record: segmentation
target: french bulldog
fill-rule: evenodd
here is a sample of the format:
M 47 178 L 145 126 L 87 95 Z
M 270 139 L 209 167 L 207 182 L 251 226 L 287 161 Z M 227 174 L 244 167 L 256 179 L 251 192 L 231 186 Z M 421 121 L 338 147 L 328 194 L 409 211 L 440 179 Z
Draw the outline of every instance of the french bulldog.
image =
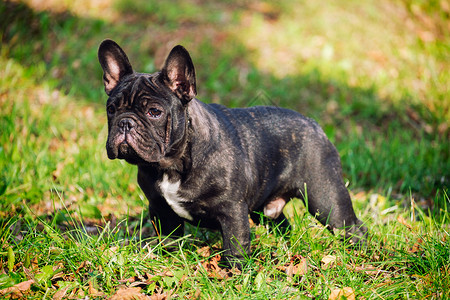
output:
M 342 179 L 342 172 L 339 154 L 316 122 L 294 111 L 282 108 L 266 106 L 243 108 L 229 108 L 216 104 L 206 104 L 196 99 L 197 90 L 194 65 L 187 50 L 181 46 L 174 47 L 168 56 L 161 71 L 152 74 L 138 73 L 134 71 L 125 52 L 113 40 L 104 40 L 98 49 L 98 58 L 104 73 L 103 80 L 106 93 L 109 97 L 106 106 L 108 122 L 107 154 L 110 159 L 122 159 L 138 167 L 138 183 L 148 199 L 150 216 L 158 234 L 180 236 L 184 235 L 184 221 L 207 228 L 221 230 L 225 263 L 239 265 L 250 252 L 250 234 L 249 215 L 256 223 L 260 214 L 285 226 L 289 223 L 283 213 L 283 208 L 291 198 L 307 199 L 308 211 L 331 231 L 335 229 L 345 229 L 344 237 L 354 243 L 364 242 L 367 229 L 355 215 L 350 197 Z

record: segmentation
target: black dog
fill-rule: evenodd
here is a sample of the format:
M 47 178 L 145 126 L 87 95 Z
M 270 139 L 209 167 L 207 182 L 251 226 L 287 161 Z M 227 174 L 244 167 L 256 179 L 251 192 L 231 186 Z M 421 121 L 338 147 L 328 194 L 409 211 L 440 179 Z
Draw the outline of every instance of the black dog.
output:
M 229 261 L 233 258 L 240 260 L 249 252 L 250 244 L 249 214 L 261 213 L 278 222 L 287 222 L 282 212 L 285 205 L 291 198 L 296 197 L 303 199 L 306 191 L 309 212 L 330 229 L 345 228 L 345 237 L 357 243 L 365 236 L 367 230 L 355 215 L 349 194 L 342 180 L 340 159 L 338 153 L 317 123 L 294 111 L 273 107 L 256 107 L 241 109 L 230 109 L 220 105 L 203 103 L 196 99 L 196 82 L 194 66 L 188 52 L 181 46 L 174 47 L 166 60 L 162 71 L 152 74 L 143 74 L 134 72 L 124 51 L 114 41 L 106 40 L 100 45 L 98 55 L 104 74 L 103 78 L 106 92 L 108 96 L 107 109 L 109 134 L 106 146 L 109 159 L 123 159 L 138 166 L 138 182 L 149 201 L 149 211 L 159 233 L 166 235 L 183 235 L 184 221 L 221 231 L 223 239 L 224 257 Z

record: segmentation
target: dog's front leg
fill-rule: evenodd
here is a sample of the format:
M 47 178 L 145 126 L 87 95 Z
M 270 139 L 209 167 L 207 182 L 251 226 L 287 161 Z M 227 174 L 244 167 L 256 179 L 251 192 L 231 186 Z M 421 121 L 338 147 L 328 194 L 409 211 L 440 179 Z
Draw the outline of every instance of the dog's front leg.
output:
M 171 208 L 161 194 L 157 192 L 157 182 L 159 174 L 157 170 L 142 166 L 138 168 L 138 183 L 149 202 L 149 208 L 150 220 L 156 232 L 156 236 L 165 236 L 180 237 L 184 235 L 184 220 L 176 214 Z
M 184 221 L 169 207 L 164 198 L 161 197 L 156 199 L 149 199 L 149 208 L 150 218 L 155 230 L 157 235 L 160 236 L 181 237 L 184 235 Z
M 224 252 L 222 260 L 229 266 L 235 266 L 241 269 L 243 260 L 250 252 L 250 228 L 248 216 L 248 207 L 246 203 L 242 202 L 239 202 L 232 205 L 232 207 L 228 207 L 227 211 L 223 213 L 221 217 L 219 218 L 223 240 L 223 246 Z

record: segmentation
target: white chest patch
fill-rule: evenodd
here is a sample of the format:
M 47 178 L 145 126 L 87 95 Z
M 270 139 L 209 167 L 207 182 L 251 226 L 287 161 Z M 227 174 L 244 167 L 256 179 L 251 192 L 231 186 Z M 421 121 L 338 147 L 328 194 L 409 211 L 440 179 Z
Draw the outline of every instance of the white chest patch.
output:
M 178 193 L 181 182 L 179 181 L 173 183 L 169 181 L 167 174 L 164 174 L 162 180 L 159 185 L 162 193 L 167 202 L 174 212 L 179 216 L 188 220 L 193 220 L 193 218 L 187 210 L 183 207 L 182 202 L 188 202 L 187 200 L 179 196 Z

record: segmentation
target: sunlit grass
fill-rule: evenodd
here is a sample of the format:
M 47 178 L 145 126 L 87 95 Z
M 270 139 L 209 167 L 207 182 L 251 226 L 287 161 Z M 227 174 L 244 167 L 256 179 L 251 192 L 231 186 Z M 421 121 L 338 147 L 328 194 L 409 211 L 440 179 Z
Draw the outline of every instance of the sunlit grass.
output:
M 300 297 L 327 298 L 344 288 L 358 298 L 375 299 L 381 297 L 391 299 L 424 298 L 441 299 L 449 296 L 448 256 L 450 252 L 448 220 L 438 221 L 434 218 L 425 216 L 422 211 L 415 209 L 406 213 L 401 207 L 384 214 L 372 215 L 367 224 L 371 229 L 367 247 L 360 250 L 354 250 L 337 238 L 333 237 L 308 214 L 301 210 L 295 215 L 295 223 L 289 236 L 274 233 L 265 225 L 252 226 L 252 253 L 241 271 L 217 266 L 220 255 L 216 235 L 205 236 L 192 226 L 187 229 L 189 235 L 176 241 L 154 238 L 145 240 L 142 236 L 143 215 L 133 220 L 127 217 L 115 225 L 108 223 L 99 226 L 94 233 L 89 233 L 78 217 L 65 210 L 65 221 L 54 219 L 24 219 L 14 218 L 0 224 L 3 245 L 0 260 L 11 269 L 0 276 L 0 292 L 3 296 L 16 294 L 14 287 L 21 289 L 19 294 L 28 297 L 56 296 L 60 294 L 95 297 L 124 293 L 140 295 L 187 297 L 242 299 L 254 298 L 259 299 L 282 299 Z M 71 229 L 63 231 L 61 226 L 69 224 Z M 24 281 L 31 285 L 27 288 L 23 286 Z
M 380 99 L 399 105 L 423 105 L 440 121 L 448 125 L 450 106 L 449 92 L 447 83 L 450 78 L 450 64 L 441 56 L 448 48 L 446 41 L 420 44 L 418 30 L 402 4 L 383 1 L 370 3 L 354 1 L 347 1 L 345 7 L 338 1 L 329 1 L 325 4 L 305 1 L 288 7 L 285 13 L 280 13 L 276 20 L 268 19 L 266 15 L 251 11 L 245 12 L 236 37 L 253 52 L 249 59 L 260 69 L 280 77 L 303 74 L 307 76 L 311 69 L 318 69 L 323 79 L 333 81 L 355 87 L 370 89 L 375 88 Z M 271 5 L 269 9 L 276 10 L 276 5 Z

